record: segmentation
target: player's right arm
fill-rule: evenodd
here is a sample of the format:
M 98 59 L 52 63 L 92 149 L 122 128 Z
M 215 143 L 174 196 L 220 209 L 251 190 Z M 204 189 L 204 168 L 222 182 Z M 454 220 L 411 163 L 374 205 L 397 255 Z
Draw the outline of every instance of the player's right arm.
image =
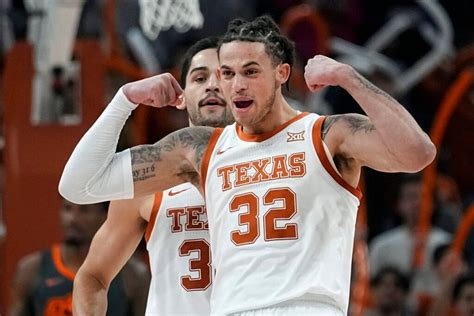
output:
M 79 204 L 96 203 L 102 201 L 124 199 L 151 194 L 187 181 L 191 182 L 199 187 L 200 158 L 207 145 L 213 129 L 208 127 L 197 127 L 187 128 L 174 132 L 155 144 L 138 146 L 119 153 L 115 152 L 120 133 L 127 119 L 138 103 L 156 107 L 171 105 L 181 108 L 185 105 L 181 98 L 182 90 L 176 80 L 169 73 L 156 76 L 130 83 L 122 87 L 98 119 L 82 138 L 71 155 L 65 167 L 60 181 L 59 188 L 61 195 L 72 202 Z
M 29 309 L 29 296 L 31 292 L 33 284 L 39 272 L 41 257 L 40 252 L 36 252 L 23 258 L 18 262 L 11 289 L 11 302 L 9 314 L 11 316 L 23 316 L 30 315 L 31 311 Z
M 154 195 L 145 197 L 128 200 L 112 201 L 110 205 L 107 219 L 98 231 L 94 237 L 88 254 L 83 264 L 77 273 L 74 281 L 73 298 L 73 309 L 74 315 L 105 315 L 107 308 L 107 295 L 108 289 L 112 281 L 124 266 L 133 254 L 142 238 L 146 228 L 147 222 L 141 214 L 150 214 L 153 205 Z

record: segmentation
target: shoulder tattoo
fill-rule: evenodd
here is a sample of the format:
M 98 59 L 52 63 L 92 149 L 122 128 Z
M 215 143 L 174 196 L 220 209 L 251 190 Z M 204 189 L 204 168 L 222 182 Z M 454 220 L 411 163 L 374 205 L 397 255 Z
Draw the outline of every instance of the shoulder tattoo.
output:
M 343 121 L 350 129 L 353 135 L 354 134 L 360 131 L 367 133 L 374 131 L 376 128 L 366 116 L 355 114 L 343 114 L 341 115 L 332 115 L 327 117 L 324 122 L 322 129 L 322 139 L 324 140 L 328 132 L 337 121 Z

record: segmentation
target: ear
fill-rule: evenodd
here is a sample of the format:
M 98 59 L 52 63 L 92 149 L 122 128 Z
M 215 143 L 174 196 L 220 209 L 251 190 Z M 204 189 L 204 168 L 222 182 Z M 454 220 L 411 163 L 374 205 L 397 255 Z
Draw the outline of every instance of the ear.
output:
M 280 85 L 281 85 L 285 84 L 288 80 L 291 72 L 291 66 L 287 63 L 282 63 L 277 66 L 276 73 L 276 79 Z
M 176 108 L 180 110 L 182 110 L 186 109 L 186 102 L 184 94 L 183 94 L 179 97 L 178 102 L 176 105 Z

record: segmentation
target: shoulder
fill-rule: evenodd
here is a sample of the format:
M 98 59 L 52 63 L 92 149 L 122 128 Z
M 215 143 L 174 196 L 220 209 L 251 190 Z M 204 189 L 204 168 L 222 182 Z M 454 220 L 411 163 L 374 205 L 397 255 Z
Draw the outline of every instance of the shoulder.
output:
M 430 239 L 434 240 L 433 241 L 433 242 L 440 243 L 448 242 L 452 239 L 452 235 L 449 233 L 437 227 L 433 227 L 430 232 Z
M 30 273 L 36 271 L 36 273 L 39 269 L 44 252 L 38 251 L 27 255 L 23 257 L 18 261 L 17 268 L 17 272 L 26 273 Z
M 44 252 L 38 251 L 27 255 L 20 259 L 17 264 L 15 274 L 15 283 L 19 286 L 32 286 L 33 282 L 38 275 L 40 271 L 41 262 L 43 257 Z
M 347 113 L 349 114 L 331 115 L 326 117 L 323 124 L 322 129 L 322 137 L 324 141 L 327 138 L 337 140 L 339 140 L 349 133 L 354 133 L 360 131 L 366 131 L 366 132 L 374 130 L 375 128 L 367 116 L 359 114 L 353 113 Z

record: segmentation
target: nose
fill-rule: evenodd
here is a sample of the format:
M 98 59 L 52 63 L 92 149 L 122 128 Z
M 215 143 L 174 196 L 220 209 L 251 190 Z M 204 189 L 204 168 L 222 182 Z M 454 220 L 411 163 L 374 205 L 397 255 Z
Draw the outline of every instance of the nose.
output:
M 241 75 L 236 74 L 234 78 L 233 84 L 233 88 L 236 93 L 239 93 L 247 89 L 247 82 L 244 77 L 240 76 Z
M 211 92 L 211 91 L 215 92 L 219 92 L 220 90 L 219 81 L 216 75 L 214 74 L 209 77 L 208 84 L 206 88 L 206 92 Z

